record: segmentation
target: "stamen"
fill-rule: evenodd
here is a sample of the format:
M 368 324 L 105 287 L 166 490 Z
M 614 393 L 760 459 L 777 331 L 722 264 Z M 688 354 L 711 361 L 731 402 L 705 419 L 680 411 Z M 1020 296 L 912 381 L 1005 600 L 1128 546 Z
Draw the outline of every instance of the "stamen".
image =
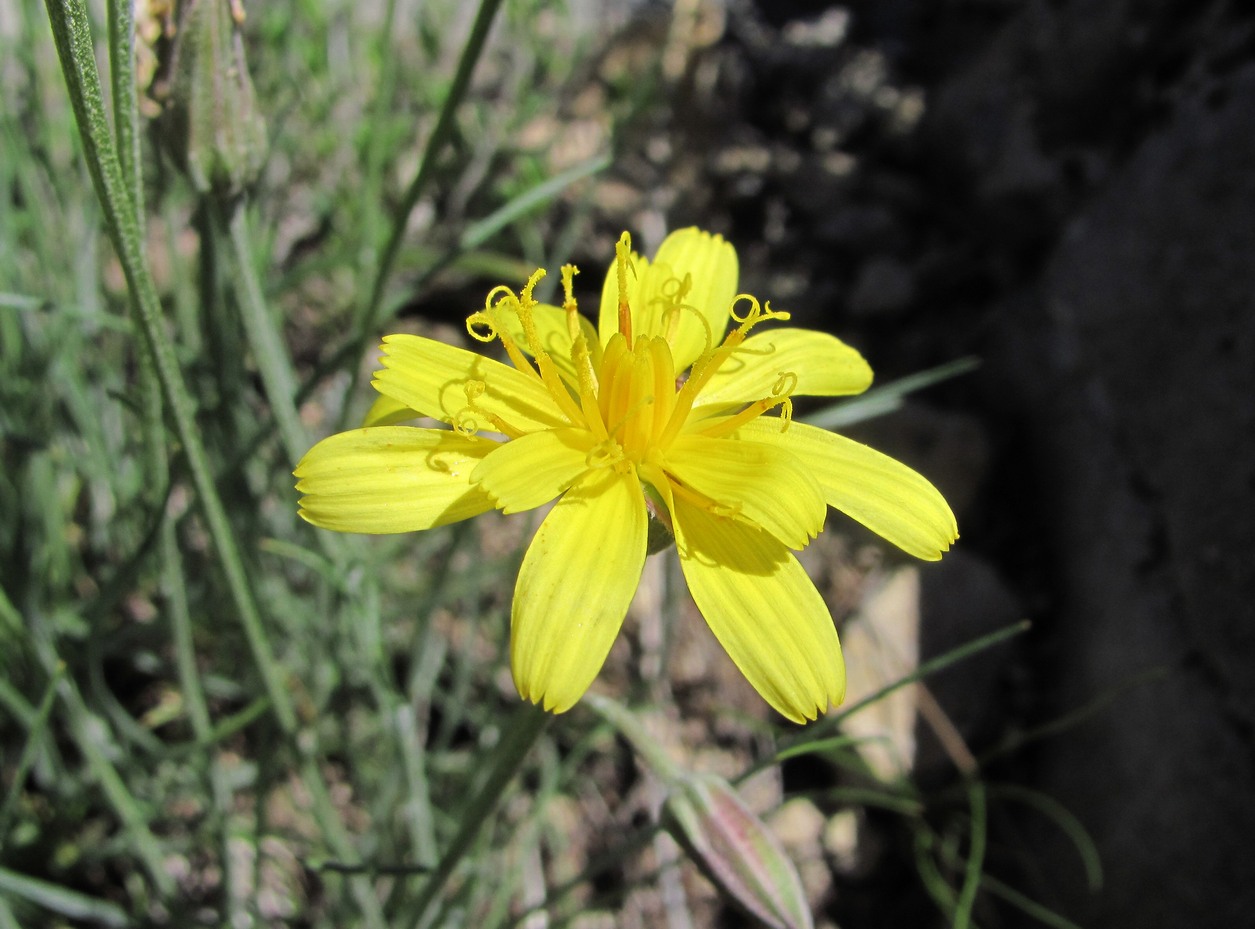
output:
M 466 323 L 467 332 L 473 339 L 485 343 L 493 341 L 497 335 L 497 331 L 494 325 L 485 312 L 480 311 L 473 314 L 467 318 Z
M 608 437 L 599 400 L 599 383 L 587 345 L 581 333 L 573 347 L 573 359 L 579 380 L 579 399 L 585 422 L 599 440 L 603 440 Z
M 659 315 L 660 324 L 659 329 L 662 335 L 670 342 L 674 343 L 679 324 L 680 311 L 686 307 L 683 302 L 692 288 L 693 283 L 691 274 L 686 273 L 683 279 L 672 277 L 663 282 L 659 289 L 660 295 L 657 301 L 665 303 Z
M 730 434 L 746 424 L 758 418 L 776 407 L 781 407 L 782 432 L 787 430 L 792 418 L 792 398 L 785 396 L 779 397 L 765 398 L 755 402 L 735 415 L 718 421 L 712 425 L 698 431 L 698 433 L 712 438 L 719 438 Z
M 621 410 L 626 407 L 627 372 L 622 369 L 625 357 L 630 365 L 630 353 L 622 336 L 616 333 L 610 338 L 603 351 L 603 357 L 600 369 L 601 376 L 598 403 L 601 421 L 606 424 L 617 421 L 621 418 Z
M 581 328 L 577 304 L 573 291 L 573 278 L 578 273 L 578 268 L 572 264 L 567 264 L 561 269 L 567 328 L 572 344 L 572 359 L 578 382 L 579 397 L 586 416 L 590 405 L 595 406 L 598 379 L 591 351 Z
M 572 264 L 566 264 L 561 269 L 561 278 L 564 295 L 563 308 L 566 314 L 568 333 L 573 343 L 581 336 L 578 314 L 578 307 L 573 290 L 573 280 L 575 275 L 579 273 L 578 268 Z
M 487 343 L 496 338 L 500 340 L 511 362 L 517 370 L 538 378 L 541 376 L 527 359 L 500 321 L 500 314 L 504 312 L 502 305 L 518 307 L 518 299 L 510 289 L 500 285 L 491 291 L 483 309 L 467 317 L 466 326 L 468 334 L 475 340 Z M 492 297 L 499 293 L 504 294 L 494 305 L 490 302 Z
M 710 352 L 713 347 L 713 331 L 708 320 L 695 306 L 683 303 L 675 303 L 664 311 L 665 318 L 664 329 L 665 341 L 674 346 L 682 312 L 692 313 L 701 325 L 704 332 L 705 346 L 700 356 Z
M 521 323 L 527 343 L 534 357 L 538 358 L 546 353 L 536 328 L 532 308 L 537 304 L 532 295 L 535 287 L 547 272 L 543 269 L 537 269 L 531 276 L 517 299 L 513 301 L 513 308 Z
M 587 465 L 591 468 L 605 468 L 612 467 L 619 473 L 625 473 L 631 469 L 632 463 L 627 459 L 621 446 L 612 439 L 608 438 L 590 450 L 585 459 Z
M 583 419 L 582 411 L 574 401 L 552 359 L 541 340 L 532 310 L 537 304 L 533 296 L 534 288 L 547 273 L 544 269 L 539 269 L 532 274 L 513 307 L 523 329 L 528 345 L 532 352 L 540 379 L 563 414 L 572 425 L 579 425 Z
M 672 491 L 675 495 L 689 502 L 714 515 L 730 517 L 734 517 L 740 514 L 742 508 L 740 502 L 730 504 L 722 503 L 680 482 L 673 473 L 664 470 Z
M 661 338 L 653 338 L 649 344 L 649 350 L 653 360 L 653 372 L 654 414 L 650 434 L 656 436 L 662 433 L 672 413 L 675 403 L 676 389 L 676 376 L 673 357 L 668 342 Z
M 797 386 L 798 378 L 795 372 L 780 372 L 780 376 L 773 386 L 771 396 L 757 401 L 738 413 L 699 431 L 702 434 L 715 438 L 727 435 L 749 422 L 775 408 L 780 406 L 781 432 L 787 431 L 791 423 L 793 408 L 791 395 Z
M 655 383 L 652 354 L 649 350 L 649 342 L 642 337 L 633 351 L 631 368 L 626 372 L 630 379 L 628 403 L 620 424 L 611 430 L 612 436 L 622 429 L 621 443 L 627 456 L 638 461 L 643 455 L 652 435 L 652 407 L 655 401 Z
M 792 316 L 789 312 L 772 310 L 769 301 L 761 305 L 756 298 L 749 294 L 740 294 L 735 297 L 729 310 L 729 314 L 734 321 L 740 324 L 737 331 L 743 336 L 747 335 L 752 328 L 762 322 L 770 320 L 787 321 Z M 736 306 L 742 301 L 746 301 L 750 304 L 750 308 L 743 317 L 736 314 Z
M 669 444 L 679 433 L 699 394 L 720 367 L 744 341 L 750 330 L 759 323 L 769 320 L 788 320 L 790 313 L 772 310 L 769 303 L 762 304 L 750 294 L 739 294 L 734 299 L 729 309 L 729 316 L 740 325 L 728 333 L 718 348 L 701 356 L 693 365 L 690 376 L 677 394 L 676 407 L 666 428 L 659 439 L 661 445 Z M 737 314 L 737 305 L 743 301 L 748 302 L 749 308 L 743 316 Z
M 538 268 L 529 278 L 520 295 L 520 302 L 529 307 L 534 306 L 537 302 L 533 296 L 534 289 L 543 278 L 547 275 L 547 271 L 543 268 Z
M 789 371 L 779 372 L 779 376 L 772 388 L 771 394 L 775 397 L 784 397 L 791 396 L 796 390 L 799 380 L 798 376 L 795 372 Z
M 632 326 L 631 313 L 628 298 L 627 271 L 631 263 L 631 238 L 628 232 L 624 231 L 616 245 L 616 263 L 617 283 L 619 300 L 618 307 L 618 332 L 624 336 L 630 346 L 632 343 Z
M 480 415 L 489 422 L 494 430 L 503 434 L 512 439 L 519 438 L 526 432 L 511 425 L 498 415 L 481 408 L 476 401 L 487 392 L 487 385 L 483 380 L 469 379 L 462 385 L 468 404 L 453 417 L 454 429 L 464 435 L 473 435 L 480 427 L 474 415 Z

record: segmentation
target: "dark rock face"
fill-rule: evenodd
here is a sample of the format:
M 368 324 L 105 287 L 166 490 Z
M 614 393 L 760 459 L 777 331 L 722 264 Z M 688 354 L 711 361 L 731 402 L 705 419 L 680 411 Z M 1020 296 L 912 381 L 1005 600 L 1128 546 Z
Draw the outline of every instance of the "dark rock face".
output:
M 724 71 L 723 106 L 737 112 L 713 143 L 710 201 L 691 203 L 742 242 L 764 242 L 758 273 L 806 280 L 792 299 L 803 325 L 827 325 L 878 357 L 895 357 L 908 370 L 971 352 L 984 358 L 985 370 L 942 400 L 984 421 L 993 451 L 989 479 L 960 521 L 964 546 L 982 556 L 1038 623 L 1021 659 L 1035 685 L 1024 723 L 1045 722 L 1098 701 L 1102 707 L 1027 750 L 1022 777 L 1081 818 L 1100 851 L 1107 880 L 1097 893 L 1087 890 L 1074 848 L 1053 826 L 1024 817 L 1038 880 L 1020 887 L 1088 928 L 1225 927 L 1250 923 L 1255 869 L 1255 10 L 1235 2 L 1197 3 L 1174 0 L 991 0 L 984 2 L 851 2 L 848 37 L 818 57 L 810 46 L 788 53 L 789 23 L 822 17 L 821 4 L 760 5 L 763 14 L 729 26 L 738 64 Z M 719 150 L 761 150 L 766 168 L 719 157 Z M 913 93 L 925 101 L 918 124 L 903 123 Z
M 1252 902 L 1255 756 L 1255 615 L 1252 555 L 1255 550 L 1255 221 L 1255 70 L 1254 65 L 1182 99 L 1171 119 L 1144 140 L 1087 207 L 1070 223 L 1039 281 L 1005 305 L 990 360 L 1023 401 L 1047 486 L 1039 488 L 1058 508 L 1051 534 L 1059 557 L 1059 596 L 1051 635 L 1058 653 L 1059 705 L 1076 706 L 1153 670 L 1163 673 L 1118 696 L 1107 711 L 1041 750 L 1040 784 L 1079 814 L 1094 835 L 1109 873 L 1104 894 L 1070 902 L 1083 922 L 1104 926 L 1225 926 L 1242 922 Z

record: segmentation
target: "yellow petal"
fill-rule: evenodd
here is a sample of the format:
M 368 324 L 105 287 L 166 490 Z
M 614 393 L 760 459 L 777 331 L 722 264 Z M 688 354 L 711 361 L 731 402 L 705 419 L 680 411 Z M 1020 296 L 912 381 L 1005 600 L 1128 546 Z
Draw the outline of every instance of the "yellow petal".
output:
M 420 414 L 391 397 L 380 394 L 375 400 L 365 416 L 362 425 L 366 427 L 397 424 L 418 418 Z
M 561 307 L 545 304 L 539 304 L 531 308 L 540 347 L 548 353 L 565 382 L 572 387 L 578 387 L 578 380 L 572 355 L 572 341 L 568 327 L 566 313 Z M 527 338 L 522 323 L 516 313 L 502 313 L 507 334 L 530 356 L 536 356 L 532 346 Z M 588 320 L 581 316 L 578 320 L 581 331 L 590 350 L 594 355 L 593 362 L 595 367 L 599 350 L 598 335 Z
M 715 516 L 675 496 L 673 512 L 678 550 L 687 584 L 698 607 L 717 639 L 747 679 L 773 708 L 796 723 L 811 720 L 844 698 L 845 672 L 838 637 L 827 607 L 796 558 L 778 541 L 764 531 L 732 519 Z
M 663 242 L 654 258 L 654 263 L 670 270 L 667 275 L 654 275 L 647 279 L 641 297 L 645 304 L 663 305 L 672 280 L 690 279 L 691 286 L 682 303 L 693 309 L 680 311 L 676 332 L 670 340 L 678 371 L 688 368 L 704 351 L 719 344 L 726 330 L 733 301 L 737 294 L 739 267 L 735 248 L 720 236 L 692 227 L 672 232 Z M 668 336 L 665 319 L 653 323 L 658 329 L 640 334 Z
M 492 431 L 505 431 L 498 426 L 502 422 L 522 432 L 568 425 L 552 397 L 539 379 L 482 355 L 419 336 L 396 333 L 383 339 L 383 369 L 376 373 L 374 384 L 380 393 L 422 414 L 444 421 Z M 471 410 L 468 388 L 474 397 L 475 410 Z M 483 385 L 483 393 L 479 394 L 477 385 Z
M 819 484 L 806 467 L 785 449 L 774 444 L 695 435 L 680 435 L 666 453 L 666 470 L 682 484 L 711 499 L 729 514 L 747 519 L 764 528 L 786 546 L 796 549 L 804 548 L 822 529 L 828 511 Z
M 613 643 L 639 581 L 646 550 L 647 518 L 643 494 L 636 476 L 600 468 L 567 492 L 544 520 L 524 558 L 516 586 L 511 625 L 511 666 L 521 696 L 554 712 L 564 712 L 579 700 L 599 671 Z
M 783 328 L 763 331 L 750 336 L 712 376 L 696 401 L 696 406 L 753 402 L 771 396 L 778 383 L 792 395 L 839 396 L 861 393 L 872 383 L 872 371 L 858 351 L 826 333 L 794 328 Z
M 397 426 L 379 426 L 335 434 L 314 445 L 295 469 L 302 517 L 317 526 L 338 531 L 365 533 L 396 533 L 431 528 L 477 515 L 493 507 L 490 496 L 469 482 L 472 471 L 499 443 L 442 430 Z
M 503 512 L 509 514 L 530 509 L 548 502 L 570 487 L 589 467 L 587 460 L 594 443 L 591 434 L 586 431 L 569 428 L 532 433 L 500 445 L 476 467 L 472 474 L 471 481 L 486 490 Z
M 925 560 L 937 560 L 958 536 L 956 520 L 950 508 L 938 490 L 922 475 L 894 459 L 848 438 L 804 424 L 794 423 L 783 433 L 777 424 L 757 420 L 740 429 L 737 434 L 756 441 L 777 443 L 803 461 L 818 480 L 828 504 L 842 511 L 908 553 Z

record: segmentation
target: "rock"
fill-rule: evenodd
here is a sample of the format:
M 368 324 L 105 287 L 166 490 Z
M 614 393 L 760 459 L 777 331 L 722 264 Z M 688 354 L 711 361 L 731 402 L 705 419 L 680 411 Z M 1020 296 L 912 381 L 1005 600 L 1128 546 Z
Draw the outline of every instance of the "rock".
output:
M 1079 817 L 1094 837 L 1108 875 L 1101 895 L 1088 895 L 1078 879 L 1053 878 L 1065 915 L 1083 924 L 1110 927 L 1219 927 L 1241 924 L 1249 917 L 1249 877 L 1255 873 L 1255 807 L 1249 800 L 1255 774 L 1255 580 L 1252 576 L 1255 527 L 1255 366 L 1255 172 L 1255 68 L 1248 65 L 1227 78 L 1195 87 L 1160 130 L 1149 136 L 1066 232 L 1037 283 L 1001 312 L 993 375 L 1017 394 L 1028 423 L 1040 492 L 1050 513 L 1058 595 L 1051 634 L 1058 714 L 1109 696 L 1109 706 L 1040 747 L 1038 785 Z M 1076 860 L 1068 841 L 1050 826 L 1032 834 L 1039 861 Z

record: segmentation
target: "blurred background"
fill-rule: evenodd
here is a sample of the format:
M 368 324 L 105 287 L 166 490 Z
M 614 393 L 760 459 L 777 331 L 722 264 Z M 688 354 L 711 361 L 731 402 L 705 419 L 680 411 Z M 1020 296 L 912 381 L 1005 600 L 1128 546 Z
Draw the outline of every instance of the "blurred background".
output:
M 246 3 L 238 32 L 267 143 L 236 189 L 207 193 L 180 176 L 169 64 L 180 19 L 156 1 L 136 7 L 147 258 L 238 547 L 297 723 L 275 723 L 255 638 L 238 624 L 175 432 L 167 433 L 168 473 L 146 464 L 138 331 L 84 163 L 44 7 L 25 0 L 0 6 L 0 310 L 0 925 L 404 925 L 408 889 L 452 827 L 463 784 L 516 701 L 503 663 L 512 575 L 531 522 L 494 519 L 417 537 L 323 541 L 295 518 L 293 433 L 313 441 L 362 416 L 379 335 L 404 330 L 464 341 L 462 322 L 492 287 L 574 260 L 586 314 L 623 228 L 649 254 L 670 229 L 694 224 L 729 237 L 740 253 L 742 288 L 860 348 L 883 385 L 968 358 L 977 362 L 842 430 L 919 468 L 952 502 L 963 537 L 940 564 L 911 565 L 838 516 L 805 557 L 842 626 L 856 696 L 1022 618 L 1032 627 L 852 719 L 891 748 L 884 756 L 802 755 L 745 787 L 796 861 L 819 926 L 948 926 L 973 827 L 959 772 L 974 760 L 990 793 L 979 926 L 1197 927 L 1245 925 L 1255 904 L 1255 201 L 1255 11 L 1237 0 L 972 0 L 503 2 L 439 150 L 428 150 L 477 7 L 450 2 Z M 675 854 L 648 835 L 630 852 L 615 841 L 656 813 L 656 789 L 615 734 L 580 708 L 558 721 L 495 828 L 514 831 L 479 850 L 481 868 L 430 925 L 731 926 L 747 924 L 692 872 L 668 879 Z M 675 594 L 675 570 L 655 564 L 598 687 L 646 703 L 657 738 L 691 766 L 736 777 L 783 732 Z M 255 275 L 293 382 L 296 433 L 276 429 L 272 392 L 239 283 Z M 249 224 L 243 251 L 213 217 L 223 202 Z M 89 5 L 106 70 L 104 8 Z

